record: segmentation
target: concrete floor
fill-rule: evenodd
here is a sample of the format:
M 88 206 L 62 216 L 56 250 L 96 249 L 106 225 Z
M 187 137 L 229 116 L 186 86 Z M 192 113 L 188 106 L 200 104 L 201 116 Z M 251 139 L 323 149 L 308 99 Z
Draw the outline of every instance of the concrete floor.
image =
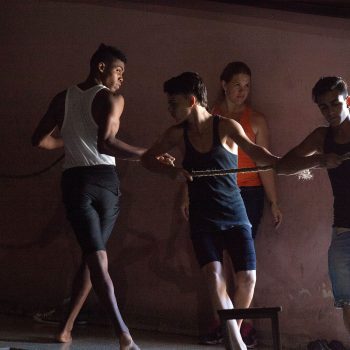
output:
M 119 349 L 113 337 L 113 333 L 109 327 L 90 325 L 83 327 L 76 327 L 73 334 L 73 342 L 70 344 L 55 344 L 53 336 L 57 330 L 56 326 L 37 323 L 28 317 L 24 317 L 0 315 L 0 350 L 101 350 L 115 350 Z M 197 338 L 186 336 L 167 334 L 147 331 L 133 330 L 132 334 L 135 340 L 142 350 L 195 350 L 224 349 L 223 345 L 209 346 L 197 345 Z M 259 350 L 268 350 L 269 348 L 259 346 Z

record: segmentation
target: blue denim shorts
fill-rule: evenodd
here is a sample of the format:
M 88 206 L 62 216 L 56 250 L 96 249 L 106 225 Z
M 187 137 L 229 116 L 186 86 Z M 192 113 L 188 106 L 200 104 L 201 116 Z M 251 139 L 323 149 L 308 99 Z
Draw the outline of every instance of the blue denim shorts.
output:
M 332 284 L 334 299 L 334 303 L 335 307 L 341 308 L 346 305 L 350 305 L 350 229 L 347 231 L 339 233 L 338 234 L 335 227 L 333 230 L 331 244 L 328 251 L 328 259 L 329 273 Z

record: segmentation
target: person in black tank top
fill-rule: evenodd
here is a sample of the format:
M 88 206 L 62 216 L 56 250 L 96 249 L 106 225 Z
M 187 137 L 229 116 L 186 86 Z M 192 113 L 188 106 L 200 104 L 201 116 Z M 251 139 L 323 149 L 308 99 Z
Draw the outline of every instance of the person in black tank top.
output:
M 171 177 L 186 180 L 188 186 L 189 208 L 189 218 L 192 242 L 197 259 L 205 277 L 211 298 L 214 314 L 219 309 L 233 308 L 233 304 L 238 308 L 245 308 L 249 307 L 254 291 L 256 276 L 256 260 L 250 225 L 236 181 L 236 176 L 232 174 L 223 176 L 192 178 L 191 171 L 197 170 L 237 168 L 237 144 L 259 165 L 273 165 L 279 160 L 265 149 L 252 143 L 245 134 L 241 126 L 234 120 L 212 115 L 207 111 L 207 97 L 206 88 L 201 78 L 196 73 L 186 72 L 165 82 L 164 89 L 168 97 L 169 110 L 175 121 L 175 125 L 169 128 L 153 146 L 141 157 L 142 163 L 149 170 L 167 175 Z M 237 273 L 237 288 L 232 302 L 226 291 L 226 284 L 222 261 L 223 249 L 228 251 Z M 184 146 L 183 168 L 172 167 L 157 162 L 157 157 L 176 146 Z M 239 330 L 241 319 L 237 322 L 232 320 L 228 326 L 234 349 L 247 349 L 241 337 Z
M 344 155 L 350 152 L 350 116 L 348 104 L 348 93 L 346 81 L 339 77 L 324 77 L 317 82 L 312 91 L 313 99 L 318 106 L 325 119 L 329 123 L 329 127 L 320 127 L 316 129 L 299 145 L 286 154 L 279 163 L 280 171 L 290 172 L 300 166 L 311 168 L 324 167 L 328 168 L 328 173 L 332 188 L 334 199 L 333 211 L 334 215 L 332 240 L 328 252 L 328 263 L 334 298 L 334 303 L 336 307 L 342 308 L 344 324 L 350 335 L 350 185 L 350 160 Z

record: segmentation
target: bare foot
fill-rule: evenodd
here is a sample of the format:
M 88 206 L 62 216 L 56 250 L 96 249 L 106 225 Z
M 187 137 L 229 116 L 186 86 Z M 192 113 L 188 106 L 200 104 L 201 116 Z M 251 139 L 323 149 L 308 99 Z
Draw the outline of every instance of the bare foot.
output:
M 56 337 L 56 341 L 60 343 L 68 343 L 72 341 L 71 331 L 62 330 Z
M 122 333 L 119 339 L 120 349 L 121 350 L 141 350 L 134 342 L 130 334 L 126 333 Z

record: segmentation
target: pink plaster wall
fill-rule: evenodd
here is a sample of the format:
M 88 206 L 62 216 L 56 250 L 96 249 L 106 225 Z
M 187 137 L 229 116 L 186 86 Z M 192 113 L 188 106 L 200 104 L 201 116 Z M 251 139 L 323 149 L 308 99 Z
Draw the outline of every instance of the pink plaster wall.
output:
M 187 70 L 199 71 L 207 83 L 211 102 L 217 93 L 219 75 L 224 65 L 231 60 L 244 60 L 253 70 L 252 104 L 267 116 L 272 136 L 271 150 L 280 156 L 323 121 L 312 102 L 309 91 L 320 75 L 337 74 L 349 80 L 348 61 L 350 54 L 350 24 L 349 20 L 222 5 L 196 1 L 191 5 L 145 5 L 133 2 L 103 1 L 2 1 L 0 2 L 1 76 L 0 142 L 2 151 L 0 173 L 28 173 L 42 168 L 59 156 L 59 152 L 46 153 L 30 147 L 30 135 L 54 94 L 87 76 L 89 57 L 101 41 L 118 46 L 129 55 L 123 90 L 126 106 L 121 134 L 127 141 L 147 147 L 171 122 L 162 91 L 163 80 Z M 122 212 L 109 244 L 111 276 L 116 282 L 117 295 L 130 324 L 147 328 L 192 333 L 204 327 L 209 302 L 199 270 L 193 257 L 186 223 L 181 219 L 178 209 L 179 185 L 167 179 L 148 173 L 137 164 L 118 161 L 123 193 Z M 330 237 L 332 198 L 326 173 L 318 170 L 310 182 L 299 181 L 296 177 L 280 177 L 277 182 L 285 221 L 277 233 L 274 229 L 267 209 L 256 243 L 258 258 L 258 279 L 255 302 L 259 306 L 282 305 L 281 329 L 287 344 L 297 346 L 312 338 L 337 338 L 345 342 L 347 338 L 341 319 L 341 313 L 333 308 L 327 269 L 327 249 Z M 69 284 L 79 261 L 77 244 L 65 219 L 60 199 L 59 185 L 60 169 L 56 166 L 45 175 L 25 180 L 1 180 L 0 273 L 0 305 L 15 303 L 33 309 L 57 302 L 69 293 Z M 268 323 L 258 323 L 259 330 L 268 331 Z

